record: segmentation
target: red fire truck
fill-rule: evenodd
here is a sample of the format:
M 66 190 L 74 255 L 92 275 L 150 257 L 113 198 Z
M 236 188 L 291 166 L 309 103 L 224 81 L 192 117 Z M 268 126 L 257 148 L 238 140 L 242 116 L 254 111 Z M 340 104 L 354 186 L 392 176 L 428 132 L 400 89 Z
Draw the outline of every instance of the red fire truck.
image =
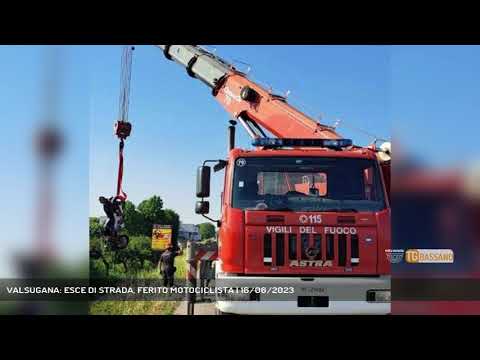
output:
M 235 299 L 219 298 L 216 304 L 219 313 L 249 314 L 390 314 L 390 264 L 385 251 L 389 249 L 391 236 L 389 195 L 390 159 L 388 147 L 377 147 L 375 143 L 367 147 L 356 146 L 350 139 L 343 139 L 332 127 L 322 124 L 290 105 L 285 97 L 273 93 L 255 83 L 231 64 L 198 45 L 159 45 L 167 58 L 183 66 L 189 76 L 200 80 L 211 88 L 213 95 L 232 117 L 229 128 L 229 151 L 226 159 L 205 161 L 198 171 L 196 212 L 217 223 L 219 230 L 219 257 L 216 268 L 216 286 L 250 290 L 237 294 Z M 211 170 L 211 163 L 215 172 L 224 170 L 224 187 L 221 198 L 221 219 L 215 220 L 208 218 Z M 252 139 L 253 150 L 235 148 L 235 130 L 238 123 L 245 129 Z

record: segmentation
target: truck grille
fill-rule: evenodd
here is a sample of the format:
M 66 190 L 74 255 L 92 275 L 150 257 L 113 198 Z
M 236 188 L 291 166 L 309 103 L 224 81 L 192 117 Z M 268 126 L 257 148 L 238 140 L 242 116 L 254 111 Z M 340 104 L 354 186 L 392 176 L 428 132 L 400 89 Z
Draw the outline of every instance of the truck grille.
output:
M 272 233 L 264 234 L 263 243 L 263 265 L 277 267 L 288 265 L 289 261 L 296 260 L 313 260 L 332 261 L 332 266 L 343 267 L 352 267 L 359 266 L 360 262 L 359 245 L 359 239 L 358 235 L 342 234 L 307 234 L 291 233 L 287 234 L 281 233 L 276 234 Z

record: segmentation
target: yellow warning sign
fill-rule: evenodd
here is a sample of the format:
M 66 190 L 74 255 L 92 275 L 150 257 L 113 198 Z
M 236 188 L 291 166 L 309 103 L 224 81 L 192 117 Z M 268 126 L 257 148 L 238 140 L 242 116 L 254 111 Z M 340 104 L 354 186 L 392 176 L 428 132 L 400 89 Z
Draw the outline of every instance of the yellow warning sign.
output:
M 152 250 L 164 250 L 171 244 L 172 236 L 172 229 L 170 225 L 154 225 L 152 233 Z

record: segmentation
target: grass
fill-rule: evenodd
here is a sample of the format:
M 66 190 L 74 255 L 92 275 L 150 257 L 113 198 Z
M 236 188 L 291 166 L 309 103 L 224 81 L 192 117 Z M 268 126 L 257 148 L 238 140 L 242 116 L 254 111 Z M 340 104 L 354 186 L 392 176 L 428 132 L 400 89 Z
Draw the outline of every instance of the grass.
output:
M 180 302 L 178 301 L 97 301 L 90 304 L 90 315 L 173 315 Z M 185 255 L 180 255 L 175 260 L 175 265 L 177 269 L 176 278 L 185 278 L 186 274 L 186 268 Z M 136 278 L 142 278 L 146 279 L 159 278 L 158 270 L 142 271 L 136 274 Z
M 173 315 L 179 303 L 174 301 L 99 301 L 91 303 L 90 307 L 90 315 Z

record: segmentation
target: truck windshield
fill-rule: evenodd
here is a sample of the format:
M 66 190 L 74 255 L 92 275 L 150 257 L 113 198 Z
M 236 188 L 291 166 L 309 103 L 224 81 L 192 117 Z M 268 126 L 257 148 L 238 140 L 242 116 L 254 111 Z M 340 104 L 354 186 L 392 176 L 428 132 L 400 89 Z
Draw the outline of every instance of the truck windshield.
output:
M 385 208 L 384 194 L 378 167 L 376 161 L 365 159 L 347 158 L 307 157 L 301 158 L 283 157 L 273 158 L 240 158 L 236 160 L 235 166 L 233 190 L 233 207 L 248 210 L 309 211 L 355 212 L 362 211 L 379 211 Z

